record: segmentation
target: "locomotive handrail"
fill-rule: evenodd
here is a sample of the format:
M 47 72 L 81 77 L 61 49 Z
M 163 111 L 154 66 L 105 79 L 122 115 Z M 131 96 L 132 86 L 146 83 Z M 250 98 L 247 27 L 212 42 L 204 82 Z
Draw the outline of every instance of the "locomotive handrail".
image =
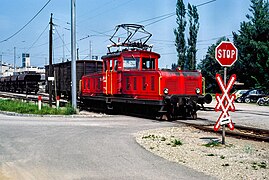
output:
M 205 77 L 202 77 L 202 84 L 203 90 L 202 94 L 205 95 Z
M 106 95 L 108 95 L 108 82 L 107 84 L 108 78 L 108 70 L 106 70 Z
M 162 95 L 161 92 L 161 82 L 162 76 L 160 74 L 159 79 L 159 95 L 161 96 Z
M 113 95 L 113 90 L 112 92 L 113 88 L 113 77 L 112 79 L 113 73 L 112 75 L 113 71 L 112 69 L 111 74 L 111 78 L 110 76 L 111 82 L 110 81 L 111 85 L 110 94 Z

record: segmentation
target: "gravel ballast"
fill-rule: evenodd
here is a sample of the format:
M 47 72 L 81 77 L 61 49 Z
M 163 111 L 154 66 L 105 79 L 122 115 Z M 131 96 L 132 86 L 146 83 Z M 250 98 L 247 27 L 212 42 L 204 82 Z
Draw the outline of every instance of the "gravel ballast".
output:
M 255 142 L 257 141 L 239 139 L 231 137 L 226 137 L 226 145 L 221 145 L 221 135 L 219 134 L 207 132 L 191 127 L 183 125 L 179 127 L 163 128 L 143 131 L 136 133 L 136 141 L 144 148 L 153 153 L 170 161 L 176 162 L 219 179 L 263 179 L 269 179 L 269 143 L 265 142 Z

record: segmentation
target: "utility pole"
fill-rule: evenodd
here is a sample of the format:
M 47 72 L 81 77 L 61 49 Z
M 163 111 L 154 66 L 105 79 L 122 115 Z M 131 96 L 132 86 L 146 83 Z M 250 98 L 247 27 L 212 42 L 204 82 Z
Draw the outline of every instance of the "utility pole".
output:
M 15 75 L 16 67 L 16 47 L 14 47 L 14 71 L 13 75 Z
M 64 35 L 63 33 L 62 37 L 63 36 L 63 57 L 62 62 L 66 61 L 65 60 L 65 49 L 64 48 L 65 48 Z
M 92 58 L 92 48 L 91 41 L 89 41 L 89 60 L 93 59 Z
M 2 64 L 3 66 L 2 59 L 2 54 L 0 54 L 0 78 L 2 75 L 2 66 L 3 68 Z
M 53 15 L 51 12 L 50 23 L 49 21 L 50 26 L 49 35 L 49 71 L 48 78 L 49 100 L 49 106 L 52 107 L 52 82 L 51 77 L 53 76 L 52 61 L 52 57 L 53 51 L 52 53 L 53 33 L 53 28 L 52 15 Z
M 76 0 L 71 0 L 71 72 L 72 96 L 72 105 L 74 109 L 77 109 L 77 97 L 76 90 L 77 92 L 76 83 L 77 85 L 76 78 Z

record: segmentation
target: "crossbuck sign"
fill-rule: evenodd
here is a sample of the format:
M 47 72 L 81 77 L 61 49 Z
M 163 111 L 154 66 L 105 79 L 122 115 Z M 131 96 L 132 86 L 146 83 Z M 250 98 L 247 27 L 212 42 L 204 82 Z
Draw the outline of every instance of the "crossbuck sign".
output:
M 231 89 L 234 84 L 236 79 L 236 75 L 234 73 L 230 78 L 228 83 L 226 86 L 220 74 L 216 74 L 216 79 L 219 86 L 222 92 L 222 95 L 221 95 L 217 93 L 216 96 L 217 103 L 215 109 L 216 112 L 221 110 L 222 112 L 217 121 L 214 127 L 214 130 L 217 132 L 221 125 L 223 125 L 227 124 L 231 131 L 232 130 L 234 129 L 234 124 L 233 124 L 229 114 L 228 112 L 229 110 L 234 112 L 235 110 L 234 101 L 236 97 L 235 94 L 229 95 L 229 93 Z

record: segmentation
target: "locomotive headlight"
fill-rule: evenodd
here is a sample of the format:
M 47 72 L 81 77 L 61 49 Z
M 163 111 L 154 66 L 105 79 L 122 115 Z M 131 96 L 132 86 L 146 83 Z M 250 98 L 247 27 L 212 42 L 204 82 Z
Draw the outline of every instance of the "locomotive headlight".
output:
M 200 94 L 200 88 L 196 88 L 195 92 L 196 90 L 196 94 Z
M 169 91 L 168 88 L 164 88 L 163 93 L 166 95 L 168 95 Z

